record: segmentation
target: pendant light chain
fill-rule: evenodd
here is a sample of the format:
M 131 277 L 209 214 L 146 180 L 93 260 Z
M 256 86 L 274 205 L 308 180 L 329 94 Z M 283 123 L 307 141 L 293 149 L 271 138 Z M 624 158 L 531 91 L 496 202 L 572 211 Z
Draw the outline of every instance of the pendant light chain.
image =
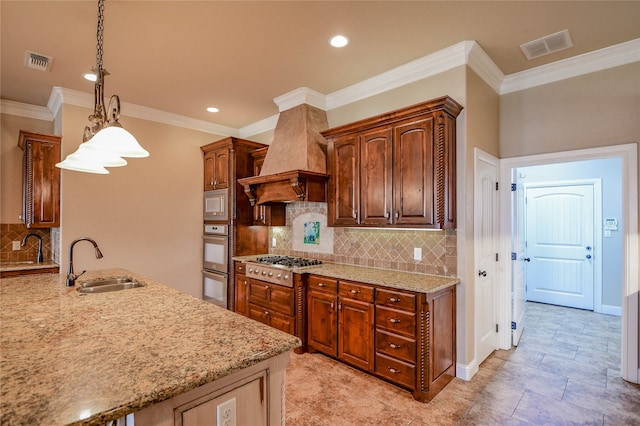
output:
M 104 0 L 98 0 L 98 14 L 97 37 L 97 43 L 96 64 L 96 68 L 99 73 L 102 69 L 103 45 L 104 37 L 103 39 L 104 25 Z

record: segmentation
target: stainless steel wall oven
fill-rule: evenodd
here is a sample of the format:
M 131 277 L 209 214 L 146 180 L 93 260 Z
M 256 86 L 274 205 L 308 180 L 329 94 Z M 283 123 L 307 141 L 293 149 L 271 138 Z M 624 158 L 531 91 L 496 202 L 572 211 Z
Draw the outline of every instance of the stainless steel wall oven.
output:
M 228 293 L 229 267 L 228 263 L 229 255 L 229 227 L 225 224 L 220 225 L 216 224 L 204 224 L 203 249 L 203 299 L 210 302 L 225 308 L 228 308 Z

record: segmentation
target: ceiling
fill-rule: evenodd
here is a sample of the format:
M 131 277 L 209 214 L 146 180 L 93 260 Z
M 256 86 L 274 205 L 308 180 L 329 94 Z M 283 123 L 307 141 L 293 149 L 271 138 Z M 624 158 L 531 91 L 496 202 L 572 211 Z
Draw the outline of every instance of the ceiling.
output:
M 409 1 L 293 1 L 135 1 L 107 0 L 105 8 L 103 65 L 112 74 L 105 79 L 105 95 L 118 94 L 122 101 L 238 129 L 279 113 L 274 98 L 301 87 L 328 94 L 465 40 L 475 40 L 505 75 L 518 72 L 634 39 L 640 38 L 640 1 Z M 1 0 L 0 5 L 1 31 L 1 63 L 0 98 L 45 107 L 54 85 L 93 94 L 93 84 L 83 79 L 81 75 L 96 65 L 97 1 L 21 1 Z M 532 60 L 526 59 L 519 45 L 565 29 L 569 30 L 573 43 L 571 48 Z M 25 68 L 25 50 L 54 57 L 51 70 L 46 72 Z M 327 41 L 338 32 L 348 36 L 351 44 L 341 49 L 332 48 Z M 205 111 L 207 106 L 217 106 L 221 111 L 214 114 Z

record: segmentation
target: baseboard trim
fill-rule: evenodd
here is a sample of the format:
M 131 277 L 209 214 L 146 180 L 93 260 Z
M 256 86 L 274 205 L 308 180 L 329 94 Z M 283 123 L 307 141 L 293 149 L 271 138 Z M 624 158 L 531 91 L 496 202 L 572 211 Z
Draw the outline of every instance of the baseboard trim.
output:
M 479 367 L 475 359 L 471 361 L 471 363 L 467 365 L 459 363 L 456 364 L 456 377 L 461 379 L 467 381 L 471 380 L 474 375 L 479 371 Z
M 622 316 L 622 308 L 617 306 L 606 305 L 602 304 L 601 307 L 600 313 L 618 316 Z

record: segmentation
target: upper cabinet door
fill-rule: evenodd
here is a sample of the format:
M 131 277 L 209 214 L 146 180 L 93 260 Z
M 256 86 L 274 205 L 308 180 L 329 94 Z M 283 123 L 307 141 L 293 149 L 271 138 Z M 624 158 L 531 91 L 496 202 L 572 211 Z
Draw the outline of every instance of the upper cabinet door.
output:
M 363 133 L 360 138 L 360 223 L 364 225 L 385 225 L 393 223 L 392 184 L 392 129 L 389 127 L 385 129 L 379 129 Z
M 330 179 L 329 226 L 366 226 L 407 228 L 456 229 L 456 119 L 463 107 L 450 97 L 446 96 L 321 132 L 328 141 Z
M 54 166 L 60 161 L 61 153 L 61 138 L 57 136 L 45 135 L 21 131 L 20 134 L 19 145 L 24 151 L 23 180 L 23 208 L 22 221 L 29 228 L 50 228 L 60 226 L 60 169 Z
M 230 150 L 226 146 L 215 150 L 204 152 L 204 190 L 223 189 L 229 187 L 229 172 Z
M 394 224 L 435 225 L 434 198 L 435 171 L 434 160 L 433 118 L 429 116 L 421 119 L 394 126 L 394 178 Z
M 359 158 L 358 139 L 357 135 L 348 135 L 345 137 L 337 138 L 329 147 L 329 158 L 330 178 L 333 184 L 330 184 L 331 194 L 329 205 L 329 224 L 336 226 L 349 226 L 359 224 L 360 191 L 359 176 Z

